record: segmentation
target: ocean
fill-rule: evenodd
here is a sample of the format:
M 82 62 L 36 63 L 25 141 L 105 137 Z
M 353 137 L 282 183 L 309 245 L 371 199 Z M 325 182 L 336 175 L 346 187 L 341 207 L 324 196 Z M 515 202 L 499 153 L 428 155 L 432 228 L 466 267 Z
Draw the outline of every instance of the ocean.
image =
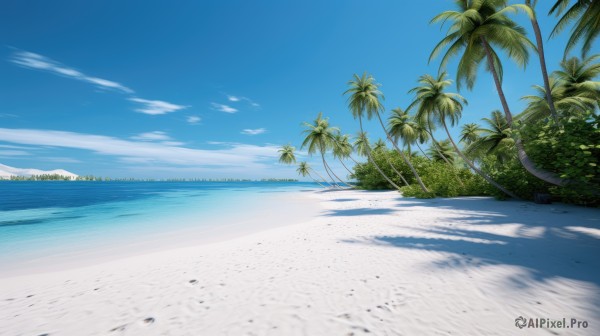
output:
M 109 260 L 111 256 L 133 255 L 158 250 L 165 247 L 189 246 L 200 242 L 211 241 L 222 235 L 245 231 L 250 232 L 263 224 L 260 219 L 262 212 L 271 210 L 286 211 L 284 207 L 294 207 L 293 200 L 281 196 L 317 189 L 319 185 L 302 182 L 129 182 L 111 181 L 107 182 L 61 181 L 0 181 L 0 271 L 47 269 L 77 259 L 80 266 L 82 256 L 88 256 L 90 260 Z M 287 221 L 282 217 L 279 222 Z

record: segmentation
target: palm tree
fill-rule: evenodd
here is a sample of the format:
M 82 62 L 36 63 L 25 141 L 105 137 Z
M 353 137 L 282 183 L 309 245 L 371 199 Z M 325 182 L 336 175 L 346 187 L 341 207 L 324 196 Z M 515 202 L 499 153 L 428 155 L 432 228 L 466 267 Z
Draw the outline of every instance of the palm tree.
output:
M 414 142 L 417 146 L 423 155 L 428 159 L 431 159 L 425 153 L 421 147 L 420 144 L 424 144 L 428 142 L 430 138 L 430 135 L 428 130 L 423 121 L 415 118 L 413 118 L 414 127 L 416 134 L 416 138 L 418 139 Z
M 364 113 L 369 120 L 376 115 L 387 137 L 401 156 L 405 163 L 408 165 L 421 188 L 425 192 L 429 192 L 423 183 L 419 175 L 414 167 L 405 155 L 393 141 L 384 124 L 379 113 L 384 109 L 381 102 L 383 95 L 379 89 L 379 85 L 372 76 L 364 74 L 360 77 L 354 73 L 353 79 L 348 82 L 350 88 L 343 93 L 351 95 L 348 99 L 348 104 L 354 118 L 358 118 L 361 132 L 364 132 L 362 124 L 362 117 Z
M 480 126 L 476 123 L 468 123 L 462 126 L 461 134 L 461 137 L 459 141 L 464 143 L 467 145 L 469 145 L 478 140 L 480 136 L 481 130 Z
M 378 140 L 373 146 L 373 152 L 381 152 L 383 156 L 388 164 L 397 175 L 398 175 L 407 187 L 409 184 L 402 174 L 396 169 L 390 160 L 387 153 L 388 149 L 386 144 L 382 139 L 378 139 Z
M 310 175 L 310 170 L 312 169 L 307 162 L 300 162 L 297 169 L 298 174 L 304 177 L 308 176 L 315 182 L 321 186 L 326 188 L 327 187 L 319 182 L 319 181 L 312 177 L 311 173 Z
M 583 41 L 582 52 L 584 58 L 591 48 L 593 42 L 600 32 L 600 1 L 596 0 L 575 0 L 574 4 L 567 9 L 571 1 L 569 0 L 557 0 L 549 12 L 549 14 L 555 13 L 556 16 L 563 15 L 560 19 L 551 33 L 551 37 L 555 36 L 563 30 L 571 21 L 576 20 L 576 23 L 571 31 L 571 35 L 567 43 L 565 50 L 565 55 L 581 40 Z
M 486 181 L 511 197 L 518 198 L 518 197 L 496 182 L 477 167 L 464 155 L 455 142 L 452 137 L 447 126 L 446 119 L 450 120 L 452 127 L 456 124 L 460 118 L 463 108 L 463 104 L 467 104 L 466 99 L 457 93 L 448 93 L 443 91 L 447 86 L 451 85 L 452 81 L 446 78 L 447 74 L 445 72 L 441 72 L 436 79 L 430 75 L 421 76 L 419 80 L 420 86 L 414 88 L 410 91 L 416 93 L 415 103 L 410 105 L 418 104 L 417 117 L 421 118 L 432 119 L 440 123 L 444 128 L 449 140 L 454 148 L 456 153 L 461 157 L 470 168 L 486 180 Z
M 558 122 L 558 114 L 555 107 L 552 97 L 550 93 L 551 92 L 549 78 L 546 65 L 544 47 L 540 29 L 534 8 L 538 0 L 534 0 L 532 5 L 532 0 L 525 0 L 525 5 L 523 8 L 528 15 L 530 19 L 536 40 L 537 50 L 541 70 L 544 83 L 545 92 L 547 93 L 545 97 L 550 113 L 553 118 L 555 122 Z M 509 8 L 519 8 L 523 6 L 518 4 L 517 5 L 509 6 Z
M 351 158 L 351 154 L 353 150 L 353 148 L 349 141 L 349 135 L 343 135 L 339 132 L 334 135 L 332 143 L 333 154 L 335 158 L 337 158 L 346 170 L 352 175 L 352 171 L 346 166 L 343 160 L 347 158 Z
M 553 74 L 561 83 L 561 84 L 565 89 L 565 96 L 570 97 L 584 97 L 592 99 L 600 104 L 600 82 L 593 80 L 600 75 L 600 62 L 596 61 L 600 59 L 600 54 L 588 57 L 581 60 L 576 57 L 561 61 L 560 66 L 560 70 L 554 72 Z
M 386 175 L 375 161 L 372 156 L 371 149 L 367 134 L 361 131 L 358 134 L 354 142 L 354 147 L 358 155 L 362 156 L 366 156 L 380 174 L 391 185 L 398 190 L 401 188 L 395 183 Z
M 302 123 L 306 128 L 303 132 L 306 136 L 301 146 L 301 148 L 308 146 L 308 153 L 313 154 L 318 151 L 321 156 L 323 165 L 326 172 L 335 184 L 335 179 L 330 175 L 332 174 L 343 184 L 349 185 L 342 181 L 330 168 L 325 158 L 325 153 L 332 145 L 332 140 L 335 133 L 340 131 L 337 128 L 329 126 L 329 122 L 327 118 L 322 118 L 322 114 L 321 111 L 311 125 L 311 123 Z
M 595 104 L 599 101 L 587 97 L 583 94 L 570 96 L 566 94 L 567 90 L 566 86 L 560 83 L 562 82 L 551 76 L 550 81 L 551 95 L 555 105 L 560 113 L 561 117 L 567 117 L 584 114 L 587 110 L 593 110 Z M 528 105 L 523 112 L 515 117 L 516 120 L 527 122 L 535 122 L 549 117 L 551 112 L 547 102 L 545 88 L 541 86 L 536 85 L 532 86 L 538 95 L 526 95 L 520 99 L 527 101 Z
M 442 140 L 440 141 L 436 141 L 435 148 L 429 147 L 428 151 L 433 161 L 440 162 L 444 162 L 448 163 L 453 166 L 455 153 L 453 148 L 449 140 Z
M 478 154 L 485 155 L 494 154 L 500 164 L 502 164 L 514 157 L 514 150 L 515 142 L 510 133 L 511 131 L 502 112 L 496 110 L 491 113 L 491 118 L 483 118 L 489 128 L 480 128 L 479 131 L 481 136 L 467 147 L 466 152 L 469 154 Z
M 391 115 L 388 119 L 388 126 L 389 132 L 392 136 L 396 144 L 401 138 L 408 148 L 409 156 L 411 151 L 409 146 L 417 141 L 419 135 L 417 131 L 417 125 L 410 119 L 412 119 L 408 112 L 404 111 L 400 108 L 396 108 L 391 110 Z
M 281 147 L 278 151 L 280 153 L 279 162 L 281 163 L 288 164 L 288 165 L 296 163 L 295 148 L 289 144 Z M 325 179 L 321 177 L 319 173 L 315 171 L 314 172 L 324 181 L 326 180 Z M 317 182 L 318 183 L 319 182 L 315 180 L 315 182 Z M 303 175 L 301 176 L 305 176 L 307 175 Z M 308 167 L 307 163 L 306 166 Z
M 458 65 L 457 76 L 457 87 L 460 88 L 462 82 L 466 82 L 468 90 L 473 88 L 479 65 L 485 61 L 487 65 L 486 69 L 491 72 L 509 127 L 513 127 L 513 118 L 501 85 L 503 71 L 501 61 L 493 47 L 506 51 L 507 55 L 521 67 L 525 67 L 529 58 L 528 48 L 535 49 L 534 45 L 525 37 L 525 30 L 507 17 L 501 9 L 506 5 L 506 0 L 481 0 L 477 1 L 457 0 L 459 11 L 447 11 L 438 15 L 431 20 L 432 23 L 448 20 L 452 22 L 446 37 L 437 44 L 430 56 L 430 60 L 434 58 L 445 48 L 449 45 L 441 61 L 440 68 L 444 68 L 451 57 L 463 51 Z M 547 182 L 561 186 L 567 185 L 568 181 L 550 172 L 539 169 L 526 153 L 521 139 L 517 136 L 515 142 L 519 159 L 524 168 L 533 175 Z
M 280 153 L 279 161 L 280 163 L 289 164 L 287 165 L 296 163 L 295 151 L 295 147 L 294 147 L 289 144 L 281 147 L 282 148 L 277 151 Z

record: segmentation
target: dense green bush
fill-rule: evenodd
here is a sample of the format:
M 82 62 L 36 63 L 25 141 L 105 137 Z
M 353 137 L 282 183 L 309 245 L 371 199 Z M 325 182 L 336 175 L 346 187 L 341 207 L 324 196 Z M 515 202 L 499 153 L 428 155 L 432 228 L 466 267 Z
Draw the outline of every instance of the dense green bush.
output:
M 410 160 L 430 192 L 428 193 L 422 191 L 409 167 L 396 151 L 373 151 L 372 156 L 383 172 L 398 185 L 402 187 L 402 192 L 405 196 L 422 198 L 467 196 L 482 195 L 490 195 L 489 188 L 483 179 L 473 174 L 467 169 L 454 166 L 449 166 L 445 162 L 431 161 L 421 156 L 413 156 Z M 372 190 L 383 189 L 393 189 L 391 185 L 382 177 L 371 162 L 356 165 L 354 177 L 358 180 L 357 187 L 364 189 Z M 397 174 L 390 166 L 389 161 L 405 178 L 410 186 L 405 185 Z

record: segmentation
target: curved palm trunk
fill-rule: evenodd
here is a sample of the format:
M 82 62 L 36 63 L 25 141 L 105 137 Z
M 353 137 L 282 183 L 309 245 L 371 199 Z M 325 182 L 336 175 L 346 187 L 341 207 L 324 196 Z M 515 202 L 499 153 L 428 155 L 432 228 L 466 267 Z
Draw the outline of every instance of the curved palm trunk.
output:
M 503 192 L 512 198 L 519 199 L 520 198 L 496 182 L 490 177 L 484 173 L 471 162 L 460 150 L 456 144 L 451 136 L 448 128 L 444 119 L 442 117 L 442 123 L 445 130 L 456 152 L 467 164 L 473 170 L 482 177 L 489 183 Z
M 344 163 L 342 159 L 340 158 L 338 158 L 338 159 L 343 166 L 349 173 L 349 174 L 353 174 Z
M 424 156 L 429 160 L 431 161 L 431 159 L 423 150 L 418 143 L 418 141 L 416 144 L 419 149 Z
M 321 187 L 325 188 L 327 187 L 319 182 L 319 181 L 312 177 L 313 176 L 309 173 L 311 172 L 308 172 L 308 176 L 316 183 L 320 185 Z
M 331 175 L 328 169 L 328 167 L 325 160 L 323 151 L 321 151 L 322 162 L 326 173 L 329 177 L 333 183 L 329 183 L 333 186 L 335 186 L 337 184 L 334 179 Z
M 561 178 L 553 173 L 537 168 L 534 162 L 530 159 L 525 150 L 522 141 L 519 136 L 516 136 L 515 143 L 517 150 L 519 160 L 524 168 L 530 173 L 536 177 L 546 182 L 560 186 L 566 186 L 569 181 Z M 507 121 L 509 127 L 513 128 L 513 119 L 508 105 L 497 73 L 493 64 L 493 59 L 489 45 L 485 38 L 481 37 L 481 40 L 487 57 L 488 67 L 493 76 L 495 84 Z
M 392 169 L 402 180 L 405 184 L 407 186 L 409 186 L 409 183 L 407 181 L 403 176 L 394 166 L 389 160 L 386 156 L 386 158 L 387 162 Z
M 357 165 L 360 164 L 351 156 L 347 156 Z
M 440 149 L 439 144 L 433 135 L 433 131 L 432 133 L 431 128 L 430 120 L 428 120 L 428 129 L 427 131 L 432 139 L 433 145 L 435 149 L 445 162 L 445 163 L 449 165 L 450 169 L 454 172 L 455 177 L 459 183 L 460 185 L 464 187 L 464 183 L 458 174 L 456 173 L 454 165 L 449 161 Z
M 544 49 L 543 42 L 539 25 L 537 21 L 536 15 L 530 0 L 526 0 L 525 3 L 532 11 L 531 21 L 536 41 L 540 63 L 541 70 L 544 83 L 546 99 L 552 116 L 558 124 L 558 115 L 552 98 L 548 75 L 546 65 Z
M 338 177 L 335 173 L 327 163 L 323 157 L 324 162 L 329 170 L 341 184 L 345 185 L 349 187 L 351 187 L 351 186 Z
M 421 188 L 424 192 L 428 193 L 429 191 L 422 181 L 418 173 L 412 164 L 409 159 L 408 160 L 402 150 L 400 150 L 396 143 L 395 143 L 390 135 L 387 130 L 383 122 L 379 113 L 377 112 L 377 116 L 380 123 L 387 137 L 387 138 L 392 144 L 396 150 L 401 156 L 405 163 L 408 165 L 416 179 Z
M 311 168 L 312 169 L 314 173 L 316 173 L 318 177 L 320 177 L 323 182 L 327 184 L 328 184 L 329 187 L 332 187 L 332 185 L 326 181 L 326 179 L 321 176 L 317 171 Z
M 368 148 L 370 146 L 366 146 L 367 148 L 366 153 L 369 160 L 370 161 L 372 162 L 374 166 L 378 171 L 392 186 L 398 190 L 400 190 L 400 187 L 391 180 L 380 168 L 372 157 L 370 148 Z M 363 117 L 359 116 L 359 123 L 361 132 L 364 133 L 362 122 L 362 118 Z

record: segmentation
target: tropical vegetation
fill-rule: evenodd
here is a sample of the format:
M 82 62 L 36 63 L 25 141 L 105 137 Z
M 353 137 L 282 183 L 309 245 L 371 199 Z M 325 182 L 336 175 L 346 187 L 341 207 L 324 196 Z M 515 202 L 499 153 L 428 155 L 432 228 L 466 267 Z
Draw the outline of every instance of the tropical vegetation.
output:
M 449 25 L 446 34 L 432 49 L 429 63 L 441 56 L 437 75 L 424 74 L 417 79 L 417 85 L 407 93 L 408 106 L 392 108 L 387 117 L 381 86 L 371 74 L 353 75 L 344 94 L 347 98 L 348 110 L 357 122 L 359 131 L 354 139 L 329 124 L 329 120 L 320 113 L 312 123 L 304 123 L 306 137 L 302 144 L 308 155 L 318 154 L 329 183 L 320 176 L 318 182 L 325 187 L 347 186 L 368 189 L 397 189 L 404 195 L 427 198 L 481 195 L 492 195 L 502 199 L 508 198 L 536 200 L 552 198 L 566 202 L 596 206 L 600 204 L 600 55 L 589 54 L 600 30 L 600 0 L 557 0 L 548 14 L 560 17 L 548 37 L 543 35 L 536 10 L 536 1 L 526 0 L 522 3 L 510 4 L 505 0 L 454 0 L 454 7 L 433 17 L 431 24 Z M 509 105 L 503 85 L 503 64 L 508 61 L 522 68 L 530 64 L 530 55 L 535 55 L 541 71 L 541 78 L 532 78 L 532 93 L 520 97 L 526 106 L 519 112 Z M 468 94 L 458 92 L 474 88 L 481 66 L 487 71 L 497 93 L 500 110 L 491 105 L 489 111 L 480 111 L 481 123 L 460 123 L 468 103 Z M 563 60 L 551 72 L 546 62 L 543 39 L 556 36 L 570 25 L 571 29 Z M 372 143 L 365 130 L 365 122 L 374 118 L 379 122 L 385 137 Z M 331 157 L 339 162 L 347 174 L 344 179 L 337 175 L 327 161 Z M 521 16 L 531 24 L 533 39 L 528 38 L 526 29 L 518 24 L 517 16 Z M 296 164 L 289 156 L 289 146 L 280 151 L 282 164 Z M 298 167 L 298 174 L 311 178 L 309 165 L 303 161 Z M 460 136 L 453 138 L 451 128 L 460 127 Z M 441 140 L 435 137 L 440 128 L 445 135 Z M 448 71 L 455 72 L 455 81 L 448 79 Z M 580 54 L 573 53 L 580 46 Z

